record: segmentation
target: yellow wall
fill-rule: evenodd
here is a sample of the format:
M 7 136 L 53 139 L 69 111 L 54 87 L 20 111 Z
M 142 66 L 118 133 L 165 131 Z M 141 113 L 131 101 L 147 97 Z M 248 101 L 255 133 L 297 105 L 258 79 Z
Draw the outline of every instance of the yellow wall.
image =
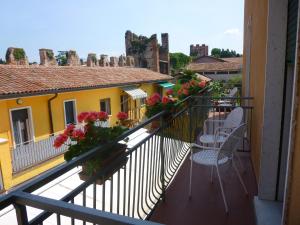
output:
M 15 175 L 12 175 L 11 159 L 10 154 L 10 146 L 13 146 L 12 134 L 10 124 L 9 110 L 15 108 L 30 107 L 32 114 L 34 136 L 36 141 L 49 137 L 50 131 L 50 123 L 48 109 L 48 100 L 55 95 L 47 95 L 43 96 L 38 96 L 21 98 L 23 102 L 20 106 L 16 103 L 16 99 L 6 100 L 0 100 L 0 138 L 8 139 L 8 143 L 0 144 L 1 152 L 5 152 L 5 154 L 0 154 L 0 161 L 4 184 L 6 190 L 31 178 L 63 162 L 63 157 L 60 156 Z M 57 97 L 51 102 L 52 109 L 54 133 L 59 132 L 65 128 L 64 113 L 64 101 L 74 99 L 76 100 L 76 106 L 77 116 L 80 112 L 87 111 L 100 111 L 100 99 L 110 98 L 111 108 L 110 124 L 113 125 L 117 122 L 116 114 L 121 110 L 120 101 L 120 97 L 123 92 L 120 88 L 108 88 L 104 89 L 88 90 L 83 91 L 64 93 L 59 93 Z M 140 88 L 147 92 L 148 96 L 156 91 L 156 84 L 141 84 Z
M 252 159 L 257 178 L 259 174 L 260 156 L 263 118 L 264 92 L 265 73 L 266 53 L 267 31 L 268 0 L 245 0 L 244 27 L 244 49 L 243 58 L 244 62 L 243 77 L 243 87 L 245 87 L 246 78 L 245 73 L 247 69 L 251 70 L 250 71 L 250 96 L 254 98 L 253 104 L 254 108 L 251 127 L 252 131 L 251 143 L 251 147 Z M 250 67 L 246 68 L 247 57 L 246 50 L 247 46 L 249 42 L 249 38 L 251 38 L 251 60 Z M 249 37 L 249 33 L 247 31 L 248 24 L 250 16 L 252 16 L 252 37 Z

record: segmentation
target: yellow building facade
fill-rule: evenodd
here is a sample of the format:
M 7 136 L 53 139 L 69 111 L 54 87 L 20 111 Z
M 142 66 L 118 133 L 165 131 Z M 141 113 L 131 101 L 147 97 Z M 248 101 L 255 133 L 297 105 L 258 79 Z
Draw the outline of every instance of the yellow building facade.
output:
M 144 95 L 149 96 L 158 91 L 160 87 L 159 84 L 163 79 L 168 80 L 169 76 L 161 75 L 163 76 L 156 81 L 137 82 L 122 86 L 112 85 L 112 87 L 73 91 L 60 91 L 56 93 L 42 95 L 22 96 L 14 98 L 0 99 L 0 163 L 2 179 L 2 186 L 3 190 L 9 190 L 10 188 L 20 184 L 27 180 L 64 162 L 63 154 L 54 155 L 54 157 L 46 158 L 39 163 L 15 172 L 13 170 L 13 152 L 19 144 L 16 126 L 15 127 L 14 116 L 23 111 L 26 116 L 26 125 L 22 124 L 18 127 L 21 131 L 20 137 L 23 134 L 22 126 L 26 126 L 29 131 L 27 135 L 32 137 L 29 142 L 38 143 L 44 140 L 50 140 L 45 151 L 49 148 L 53 148 L 49 136 L 57 134 L 64 130 L 67 124 L 68 119 L 66 116 L 68 110 L 66 102 L 72 102 L 74 118 L 77 118 L 78 113 L 89 111 L 103 111 L 102 107 L 107 107 L 109 118 L 109 125 L 115 125 L 118 120 L 116 116 L 118 112 L 123 111 L 130 113 L 129 110 L 134 110 L 136 119 L 140 121 L 144 119 L 145 105 L 145 96 L 136 99 L 126 92 L 126 87 L 136 88 L 139 91 L 144 93 Z M 26 147 L 26 143 L 20 143 L 22 144 Z M 125 98 L 126 102 L 122 102 Z

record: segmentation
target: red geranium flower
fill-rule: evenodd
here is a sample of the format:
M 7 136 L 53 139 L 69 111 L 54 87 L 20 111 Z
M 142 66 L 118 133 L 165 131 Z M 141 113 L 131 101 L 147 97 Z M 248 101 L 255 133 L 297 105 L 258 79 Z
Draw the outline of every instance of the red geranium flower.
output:
M 71 124 L 67 125 L 67 126 L 64 132 L 65 135 L 70 136 L 74 129 L 75 129 L 75 125 L 74 124 Z
M 119 112 L 117 115 L 118 120 L 124 120 L 128 119 L 128 114 L 125 112 Z
M 168 89 L 166 92 L 167 95 L 173 95 L 173 89 Z
M 89 112 L 84 112 L 80 113 L 77 117 L 78 122 L 81 123 L 85 121 L 89 114 Z
M 109 118 L 108 114 L 105 112 L 102 111 L 98 112 L 96 117 L 101 121 L 107 121 Z
M 206 81 L 202 80 L 204 81 L 199 82 L 199 86 L 200 88 L 204 88 L 206 85 Z
M 187 89 L 183 89 L 183 94 L 185 95 L 189 95 L 189 91 Z
M 57 136 L 55 140 L 53 145 L 55 148 L 59 148 L 60 147 L 68 140 L 68 136 L 64 134 L 61 134 Z
M 162 99 L 162 103 L 165 104 L 169 103 L 170 101 L 170 99 L 166 96 L 165 95 Z
M 85 134 L 81 129 L 77 129 L 73 131 L 72 134 L 72 138 L 73 138 L 79 141 L 84 139 L 85 138 Z

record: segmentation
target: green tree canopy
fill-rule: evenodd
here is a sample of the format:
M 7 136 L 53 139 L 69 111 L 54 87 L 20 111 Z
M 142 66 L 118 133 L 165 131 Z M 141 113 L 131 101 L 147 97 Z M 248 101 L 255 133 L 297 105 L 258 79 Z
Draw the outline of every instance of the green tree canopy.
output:
M 171 68 L 174 70 L 180 70 L 185 68 L 191 61 L 191 57 L 184 54 L 184 53 L 179 52 L 177 53 L 170 53 L 170 60 Z
M 240 57 L 241 55 L 242 54 L 236 53 L 236 51 L 235 50 L 231 50 L 227 49 L 213 48 L 211 51 L 211 55 L 218 58 L 223 58 L 236 57 Z
M 67 51 L 58 51 L 58 56 L 57 54 L 56 58 L 58 65 L 63 66 L 65 66 L 67 63 Z

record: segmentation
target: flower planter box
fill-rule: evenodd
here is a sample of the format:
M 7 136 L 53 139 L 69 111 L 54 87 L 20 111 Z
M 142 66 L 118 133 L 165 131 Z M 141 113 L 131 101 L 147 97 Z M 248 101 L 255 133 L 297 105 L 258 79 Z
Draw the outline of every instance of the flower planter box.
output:
M 125 152 L 126 152 L 127 145 L 123 144 L 118 144 L 112 148 L 113 149 L 110 150 L 115 152 L 112 154 L 107 158 L 101 162 L 101 166 L 95 171 L 90 175 L 89 173 L 88 175 L 88 171 L 86 163 L 82 165 L 82 170 L 79 174 L 80 179 L 84 181 L 86 181 L 92 176 L 93 176 L 100 171 L 100 170 L 105 168 L 115 161 L 118 157 L 123 157 L 117 164 L 108 171 L 107 170 L 104 176 L 105 177 L 100 177 L 96 179 L 96 184 L 101 185 L 108 179 L 117 171 L 121 168 L 127 163 L 128 159 L 126 156 Z

